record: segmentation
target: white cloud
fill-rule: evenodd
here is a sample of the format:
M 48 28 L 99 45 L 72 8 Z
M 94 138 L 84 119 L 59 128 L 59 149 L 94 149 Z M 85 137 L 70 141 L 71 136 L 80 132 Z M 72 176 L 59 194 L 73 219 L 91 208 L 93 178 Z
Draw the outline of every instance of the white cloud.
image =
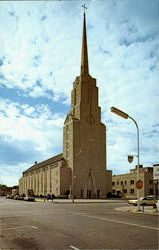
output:
M 28 140 L 32 141 L 35 145 L 35 149 L 41 151 L 44 156 L 52 153 L 56 152 L 56 144 L 53 143 L 53 141 L 59 141 L 59 145 L 63 146 L 62 145 L 62 129 L 64 118 L 61 114 L 57 114 L 53 115 L 49 109 L 47 105 L 41 104 L 43 105 L 38 105 L 34 107 L 27 105 L 23 105 L 21 106 L 17 103 L 13 103 L 7 100 L 8 101 L 1 100 L 2 104 L 1 109 L 4 112 L 0 114 L 1 122 L 1 135 L 9 137 L 13 144 L 15 139 L 17 139 L 25 143 Z M 30 117 L 26 116 L 30 114 Z M 23 112 L 24 110 L 24 114 L 22 114 Z
M 28 106 L 30 105 L 22 105 L 21 107 L 23 108 L 24 112 L 24 114 L 29 115 L 33 115 L 33 114 L 35 110 L 35 108 L 33 107 Z
M 20 163 L 15 166 L 4 164 L 3 165 L 2 167 L 1 165 L 0 176 L 0 183 L 5 184 L 5 185 L 10 186 L 19 185 L 19 180 L 21 177 L 23 171 L 25 171 L 28 167 L 27 163 Z
M 42 151 L 44 156 L 48 157 L 57 152 L 56 148 L 62 148 L 62 128 L 65 115 L 57 111 L 53 115 L 51 106 L 55 102 L 66 104 L 70 104 L 70 93 L 72 89 L 72 84 L 75 78 L 80 72 L 81 43 L 82 35 L 82 26 L 81 1 L 57 1 L 33 2 L 1 2 L 1 23 L 5 24 L 1 28 L 0 60 L 1 60 L 0 86 L 4 86 L 8 89 L 19 90 L 23 97 L 30 99 L 30 103 L 14 101 L 13 96 L 7 96 L 7 100 L 1 99 L 1 133 L 12 143 L 18 138 L 26 144 L 28 139 L 32 141 L 35 150 Z M 102 109 L 102 117 L 107 126 L 108 160 L 108 168 L 118 172 L 126 171 L 133 166 L 128 164 L 126 158 L 128 153 L 136 153 L 136 129 L 130 120 L 125 121 L 111 114 L 109 107 L 116 106 L 135 118 L 139 125 L 140 131 L 141 163 L 151 165 L 157 161 L 158 141 L 158 119 L 158 78 L 159 72 L 157 63 L 159 58 L 157 1 L 146 1 L 145 5 L 142 0 L 113 1 L 87 1 L 87 31 L 90 74 L 97 79 L 97 84 L 99 88 L 99 102 Z M 48 99 L 47 105 L 39 97 Z

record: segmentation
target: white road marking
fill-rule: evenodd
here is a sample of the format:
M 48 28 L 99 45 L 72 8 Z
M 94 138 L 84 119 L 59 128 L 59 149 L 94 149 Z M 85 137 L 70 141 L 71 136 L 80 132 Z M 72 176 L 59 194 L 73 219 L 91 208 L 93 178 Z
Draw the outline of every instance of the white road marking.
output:
M 159 232 L 159 228 L 152 227 L 148 226 L 141 225 L 127 222 L 115 220 L 103 218 L 101 217 L 92 216 L 87 214 L 79 213 L 74 213 L 77 215 L 85 216 L 91 218 L 98 219 L 99 220 L 103 220 L 111 222 L 119 223 L 133 226 L 144 228 L 154 230 L 158 230 Z
M 19 229 L 28 228 L 39 229 L 37 227 L 33 226 L 24 226 L 22 227 L 14 227 L 6 229 L 2 229 L 2 231 L 14 230 Z
M 71 245 L 70 248 L 74 249 L 75 250 L 80 250 L 80 249 L 75 247 Z
M 29 226 L 37 230 L 38 228 L 34 226 Z

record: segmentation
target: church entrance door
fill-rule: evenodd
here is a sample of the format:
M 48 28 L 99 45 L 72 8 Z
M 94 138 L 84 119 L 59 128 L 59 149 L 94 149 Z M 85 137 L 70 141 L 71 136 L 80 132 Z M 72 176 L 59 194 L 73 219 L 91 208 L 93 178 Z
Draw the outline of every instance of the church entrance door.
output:
M 93 198 L 93 180 L 92 175 L 90 172 L 87 179 L 87 197 L 88 199 Z
M 88 199 L 92 198 L 91 195 L 91 190 L 87 190 L 87 197 Z

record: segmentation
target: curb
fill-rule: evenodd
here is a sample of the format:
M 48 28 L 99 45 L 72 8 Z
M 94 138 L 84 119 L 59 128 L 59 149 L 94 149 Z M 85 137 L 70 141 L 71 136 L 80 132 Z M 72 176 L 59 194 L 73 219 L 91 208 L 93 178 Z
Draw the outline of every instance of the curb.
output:
M 82 200 L 83 199 L 76 199 L 78 200 L 74 200 L 74 204 L 89 204 L 94 203 L 98 204 L 96 203 L 100 204 L 105 203 L 109 204 L 113 203 L 114 205 L 114 203 L 119 204 L 124 203 L 124 204 L 127 202 L 120 200 L 122 201 L 106 200 L 95 200 L 91 199 L 93 200 L 86 199 Z M 44 202 L 48 203 L 46 202 L 51 202 L 56 204 L 72 204 L 72 200 L 70 199 L 54 199 L 53 202 L 51 201 L 53 200 L 47 200 L 47 199 L 44 201 L 44 199 L 35 199 L 36 202 Z

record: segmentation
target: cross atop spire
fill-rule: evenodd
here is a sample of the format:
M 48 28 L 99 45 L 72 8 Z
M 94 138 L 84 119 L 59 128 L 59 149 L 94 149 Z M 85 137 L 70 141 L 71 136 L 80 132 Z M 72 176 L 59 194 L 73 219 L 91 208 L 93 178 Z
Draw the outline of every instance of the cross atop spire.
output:
M 82 6 L 84 9 L 84 13 L 85 15 L 85 10 L 88 8 L 84 5 L 86 4 L 82 5 Z
M 81 65 L 81 75 L 88 75 L 89 73 L 88 59 L 87 44 L 87 39 L 86 28 L 86 24 L 85 9 L 88 8 L 84 5 L 86 4 L 82 5 L 82 6 L 84 9 L 84 14 L 83 27 L 83 31 L 82 46 L 82 50 Z

